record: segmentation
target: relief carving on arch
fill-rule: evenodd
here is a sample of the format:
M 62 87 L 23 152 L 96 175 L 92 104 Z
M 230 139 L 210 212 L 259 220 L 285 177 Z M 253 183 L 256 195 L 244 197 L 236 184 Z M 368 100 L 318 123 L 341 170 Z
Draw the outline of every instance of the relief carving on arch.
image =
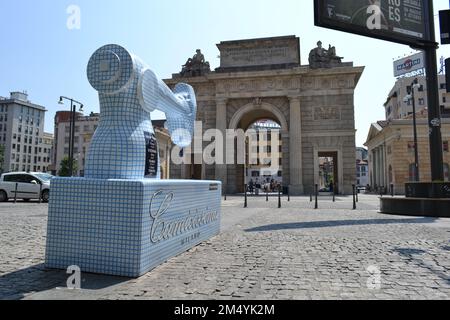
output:
M 275 91 L 282 91 L 299 89 L 301 82 L 300 77 L 291 77 L 287 78 L 272 78 L 260 79 L 238 80 L 227 80 L 218 82 L 217 87 L 217 93 L 221 94 L 238 93 L 258 92 Z

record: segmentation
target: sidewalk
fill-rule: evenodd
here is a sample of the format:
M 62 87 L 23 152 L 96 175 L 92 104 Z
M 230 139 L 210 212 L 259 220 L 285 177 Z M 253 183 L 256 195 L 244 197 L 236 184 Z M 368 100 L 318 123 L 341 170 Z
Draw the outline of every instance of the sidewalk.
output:
M 315 210 L 308 197 L 283 199 L 283 208 L 278 210 L 278 198 L 248 198 L 248 209 L 243 209 L 244 197 L 229 197 L 223 204 L 222 233 L 217 237 L 171 260 L 139 279 L 131 279 L 83 274 L 82 290 L 56 289 L 65 286 L 67 276 L 64 271 L 48 271 L 42 265 L 45 251 L 46 205 L 30 204 L 0 204 L 1 233 L 0 272 L 0 299 L 248 299 L 450 299 L 450 220 L 440 219 L 387 216 L 377 213 L 379 202 L 376 196 L 359 195 L 358 210 L 352 210 L 352 197 L 341 197 L 333 204 L 331 197 L 319 199 L 319 210 Z

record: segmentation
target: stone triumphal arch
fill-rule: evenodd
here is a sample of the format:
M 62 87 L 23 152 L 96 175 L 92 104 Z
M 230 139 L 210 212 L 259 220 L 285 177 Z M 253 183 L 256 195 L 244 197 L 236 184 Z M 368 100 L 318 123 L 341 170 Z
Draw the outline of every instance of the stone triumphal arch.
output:
M 261 119 L 269 119 L 279 124 L 281 128 L 282 177 L 284 186 L 289 188 L 290 195 L 301 195 L 310 192 L 321 179 L 321 164 L 319 159 L 323 156 L 333 157 L 336 173 L 334 179 L 340 193 L 351 193 L 356 178 L 355 145 L 354 91 L 363 71 L 364 67 L 354 67 L 352 63 L 342 63 L 341 58 L 336 56 L 335 49 L 329 52 L 321 48 L 312 49 L 309 59 L 311 65 L 301 65 L 300 56 L 300 40 L 294 36 L 221 42 L 218 46 L 220 52 L 221 64 L 215 71 L 210 71 L 208 62 L 198 62 L 202 65 L 183 66 L 183 74 L 173 74 L 172 79 L 165 80 L 168 85 L 174 85 L 179 82 L 185 82 L 193 86 L 197 94 L 198 110 L 198 120 L 202 122 L 203 131 L 217 128 L 225 134 L 227 129 L 246 129 L 254 122 Z M 228 194 L 243 192 L 243 166 L 236 164 L 224 165 L 220 164 L 210 165 L 197 163 L 178 166 L 174 164 L 171 169 L 172 178 L 196 178 L 221 180 Z

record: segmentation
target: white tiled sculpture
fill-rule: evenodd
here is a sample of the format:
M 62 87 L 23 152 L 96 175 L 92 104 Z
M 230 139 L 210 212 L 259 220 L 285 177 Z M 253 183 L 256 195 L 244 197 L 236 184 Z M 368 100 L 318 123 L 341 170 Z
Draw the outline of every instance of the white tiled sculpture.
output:
M 173 92 L 147 68 L 139 59 L 118 45 L 107 45 L 96 51 L 89 61 L 87 72 L 90 83 L 99 93 L 101 117 L 99 126 L 92 140 L 86 163 L 85 178 L 55 178 L 51 183 L 46 254 L 46 266 L 50 268 L 65 269 L 73 264 L 79 266 L 82 272 L 86 272 L 133 277 L 141 276 L 167 260 L 218 234 L 220 229 L 220 219 L 221 183 L 217 181 L 159 180 L 159 160 L 157 146 L 149 112 L 157 109 L 165 112 L 173 142 L 181 147 L 190 146 L 196 114 L 196 102 L 194 90 L 188 84 L 178 84 Z

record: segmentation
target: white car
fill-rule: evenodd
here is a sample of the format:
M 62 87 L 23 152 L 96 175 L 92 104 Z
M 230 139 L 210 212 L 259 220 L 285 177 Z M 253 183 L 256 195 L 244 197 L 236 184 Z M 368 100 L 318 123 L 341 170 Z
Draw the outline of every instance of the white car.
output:
M 49 202 L 50 185 L 50 181 L 55 176 L 45 173 L 12 172 L 14 173 L 5 173 L 0 178 L 0 202 L 5 202 L 11 199 L 15 198 L 16 190 L 17 187 L 17 199 L 22 199 L 27 202 L 31 199 L 37 199 L 41 198 L 44 202 Z

